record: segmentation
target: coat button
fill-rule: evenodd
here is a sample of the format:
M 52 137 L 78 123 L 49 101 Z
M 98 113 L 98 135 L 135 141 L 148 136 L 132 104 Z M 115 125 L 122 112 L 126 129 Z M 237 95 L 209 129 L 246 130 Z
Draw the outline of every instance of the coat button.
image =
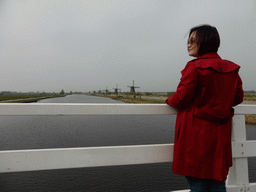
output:
M 223 71 L 222 67 L 221 69 L 220 67 L 220 71 Z

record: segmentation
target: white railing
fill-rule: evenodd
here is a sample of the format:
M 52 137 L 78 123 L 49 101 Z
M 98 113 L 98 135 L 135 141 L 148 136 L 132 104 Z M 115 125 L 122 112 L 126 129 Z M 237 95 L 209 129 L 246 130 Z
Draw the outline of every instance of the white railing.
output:
M 120 146 L 73 148 L 46 149 L 28 150 L 20 150 L 0 151 L 0 172 L 12 172 L 69 168 L 92 167 L 115 165 L 124 165 L 154 163 L 172 162 L 173 158 L 173 144 L 157 144 L 155 145 L 142 145 Z M 21 104 L 4 103 L 0 105 L 0 115 L 90 115 L 137 115 L 141 114 L 162 115 L 176 115 L 176 110 L 164 104 L 40 104 L 36 103 L 30 104 Z M 248 162 L 247 157 L 256 157 L 256 140 L 252 141 L 246 141 L 245 117 L 244 114 L 256 114 L 256 105 L 240 105 L 235 108 L 235 115 L 233 118 L 232 141 L 233 159 L 233 166 L 230 171 L 227 181 L 227 188 L 228 192 L 243 192 L 247 191 L 256 192 L 256 183 L 249 183 L 248 172 Z

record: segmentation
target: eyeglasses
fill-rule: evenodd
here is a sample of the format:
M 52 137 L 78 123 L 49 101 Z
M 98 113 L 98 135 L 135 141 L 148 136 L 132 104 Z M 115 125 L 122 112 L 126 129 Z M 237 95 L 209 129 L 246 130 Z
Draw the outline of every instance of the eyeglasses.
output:
M 190 37 L 192 38 L 189 38 L 187 43 L 190 44 L 192 44 L 197 41 L 196 40 L 194 37 Z

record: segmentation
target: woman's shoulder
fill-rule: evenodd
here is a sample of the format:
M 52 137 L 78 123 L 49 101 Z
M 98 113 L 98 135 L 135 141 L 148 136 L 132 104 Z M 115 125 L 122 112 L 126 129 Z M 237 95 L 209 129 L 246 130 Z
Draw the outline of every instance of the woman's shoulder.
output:
M 220 58 L 208 58 L 200 59 L 202 58 L 197 58 L 192 60 L 187 63 L 187 66 L 192 66 L 196 68 L 207 69 L 207 68 L 211 68 L 219 72 L 223 72 L 222 73 L 233 71 L 236 70 L 240 68 L 240 66 L 233 62 L 228 60 L 224 60 Z

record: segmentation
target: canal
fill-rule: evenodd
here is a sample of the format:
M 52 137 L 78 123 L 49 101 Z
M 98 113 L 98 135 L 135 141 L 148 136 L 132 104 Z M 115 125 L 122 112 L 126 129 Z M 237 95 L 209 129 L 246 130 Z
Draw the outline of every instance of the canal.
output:
M 174 136 L 175 116 L 163 115 L 117 115 L 113 116 L 101 115 L 93 115 L 51 116 L 0 116 L 1 128 L 0 150 L 7 150 L 35 149 L 103 146 L 131 145 L 150 144 L 173 143 Z M 9 173 L 4 173 L 0 174 L 0 191 L 153 191 L 160 191 L 165 192 L 173 190 L 187 189 L 188 186 L 184 177 L 173 174 L 171 170 L 172 163 L 160 163 L 158 164 L 135 165 L 123 166 L 114 166 L 95 168 L 88 168 L 70 169 Z M 97 97 L 81 95 L 70 95 L 63 98 L 57 98 L 41 100 L 40 103 L 123 103 L 120 101 L 112 100 L 108 98 Z M 249 159 L 250 178 L 250 182 L 256 182 L 256 163 L 255 158 Z M 247 125 L 247 139 L 256 139 L 256 126 Z

